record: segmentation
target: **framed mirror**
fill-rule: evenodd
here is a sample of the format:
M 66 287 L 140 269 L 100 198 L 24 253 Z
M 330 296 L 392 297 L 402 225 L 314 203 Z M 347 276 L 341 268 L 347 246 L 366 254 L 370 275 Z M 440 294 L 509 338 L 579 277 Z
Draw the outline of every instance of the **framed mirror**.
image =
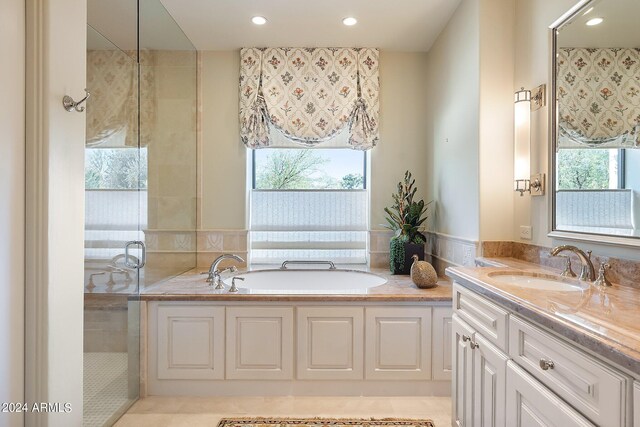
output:
M 640 14 L 640 0 L 585 0 L 580 2 L 552 26 L 552 61 L 551 120 L 552 148 L 551 152 L 552 226 L 551 237 L 585 240 L 607 243 L 640 246 L 640 26 L 637 21 Z

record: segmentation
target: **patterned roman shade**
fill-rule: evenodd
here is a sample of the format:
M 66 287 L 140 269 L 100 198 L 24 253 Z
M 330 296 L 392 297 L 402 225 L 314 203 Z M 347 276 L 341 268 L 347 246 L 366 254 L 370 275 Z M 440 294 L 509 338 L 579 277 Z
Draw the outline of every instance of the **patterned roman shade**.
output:
M 558 148 L 640 148 L 640 49 L 618 48 L 559 48 L 558 53 L 557 86 L 559 132 L 558 139 Z
M 240 124 L 242 141 L 248 148 L 316 146 L 343 146 L 363 150 L 371 149 L 378 142 L 379 93 L 378 50 L 371 48 L 243 48 L 241 52 L 240 95 Z

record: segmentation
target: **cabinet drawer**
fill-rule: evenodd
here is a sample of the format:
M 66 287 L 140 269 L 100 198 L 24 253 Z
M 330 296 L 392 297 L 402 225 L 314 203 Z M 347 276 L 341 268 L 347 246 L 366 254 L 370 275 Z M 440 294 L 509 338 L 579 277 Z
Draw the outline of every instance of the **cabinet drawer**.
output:
M 605 427 L 626 425 L 626 405 L 625 396 L 628 379 L 585 353 L 570 346 L 543 331 L 537 327 L 512 316 L 510 320 L 509 345 L 509 353 L 513 360 L 597 425 Z M 545 370 L 542 366 L 545 361 L 549 362 Z
M 506 352 L 507 344 L 508 312 L 471 291 L 455 283 L 454 284 L 454 312 L 456 313 L 472 327 L 500 349 Z
M 507 363 L 506 388 L 506 425 L 514 427 L 531 427 L 535 426 L 544 427 L 593 427 L 594 425 L 566 403 L 511 361 Z

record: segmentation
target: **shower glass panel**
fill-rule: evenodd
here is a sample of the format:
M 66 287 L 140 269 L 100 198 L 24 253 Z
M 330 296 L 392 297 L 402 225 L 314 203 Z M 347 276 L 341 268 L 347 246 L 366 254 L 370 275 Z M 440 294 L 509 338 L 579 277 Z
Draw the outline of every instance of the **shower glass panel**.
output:
M 156 283 L 196 267 L 196 50 L 158 0 L 123 1 L 119 0 L 88 0 L 87 63 L 87 88 L 91 94 L 86 108 L 85 191 L 85 244 L 84 391 L 84 426 L 110 426 L 138 399 L 140 393 L 140 317 L 144 302 L 140 302 L 140 294 Z M 127 242 L 140 242 L 127 248 Z
M 152 286 L 160 280 L 179 274 L 196 266 L 196 72 L 196 49 L 159 0 L 139 0 L 140 123 L 140 148 L 148 152 L 148 210 L 145 217 L 141 218 L 148 250 L 147 262 L 142 279 L 143 288 Z
M 91 94 L 86 109 L 85 184 L 84 381 L 84 426 L 110 425 L 137 399 L 139 391 L 139 269 L 130 266 L 141 260 L 140 249 L 132 250 L 128 265 L 125 261 L 125 242 L 143 240 L 139 219 L 146 193 L 146 153 L 138 147 L 138 69 L 135 50 L 127 52 L 111 42 L 90 25 L 87 30 L 87 87 Z

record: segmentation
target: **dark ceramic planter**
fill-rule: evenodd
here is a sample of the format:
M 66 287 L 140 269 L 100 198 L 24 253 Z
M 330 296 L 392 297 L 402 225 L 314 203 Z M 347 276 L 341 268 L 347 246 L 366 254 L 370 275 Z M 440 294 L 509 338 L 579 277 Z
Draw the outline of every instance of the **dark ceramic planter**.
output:
M 425 256 L 424 257 L 425 248 L 424 244 L 404 243 L 404 263 L 402 266 L 396 265 L 393 259 L 390 260 L 390 270 L 392 274 L 397 275 L 409 275 L 410 273 L 411 266 L 413 262 L 412 256 L 417 255 L 420 260 L 424 260 Z

